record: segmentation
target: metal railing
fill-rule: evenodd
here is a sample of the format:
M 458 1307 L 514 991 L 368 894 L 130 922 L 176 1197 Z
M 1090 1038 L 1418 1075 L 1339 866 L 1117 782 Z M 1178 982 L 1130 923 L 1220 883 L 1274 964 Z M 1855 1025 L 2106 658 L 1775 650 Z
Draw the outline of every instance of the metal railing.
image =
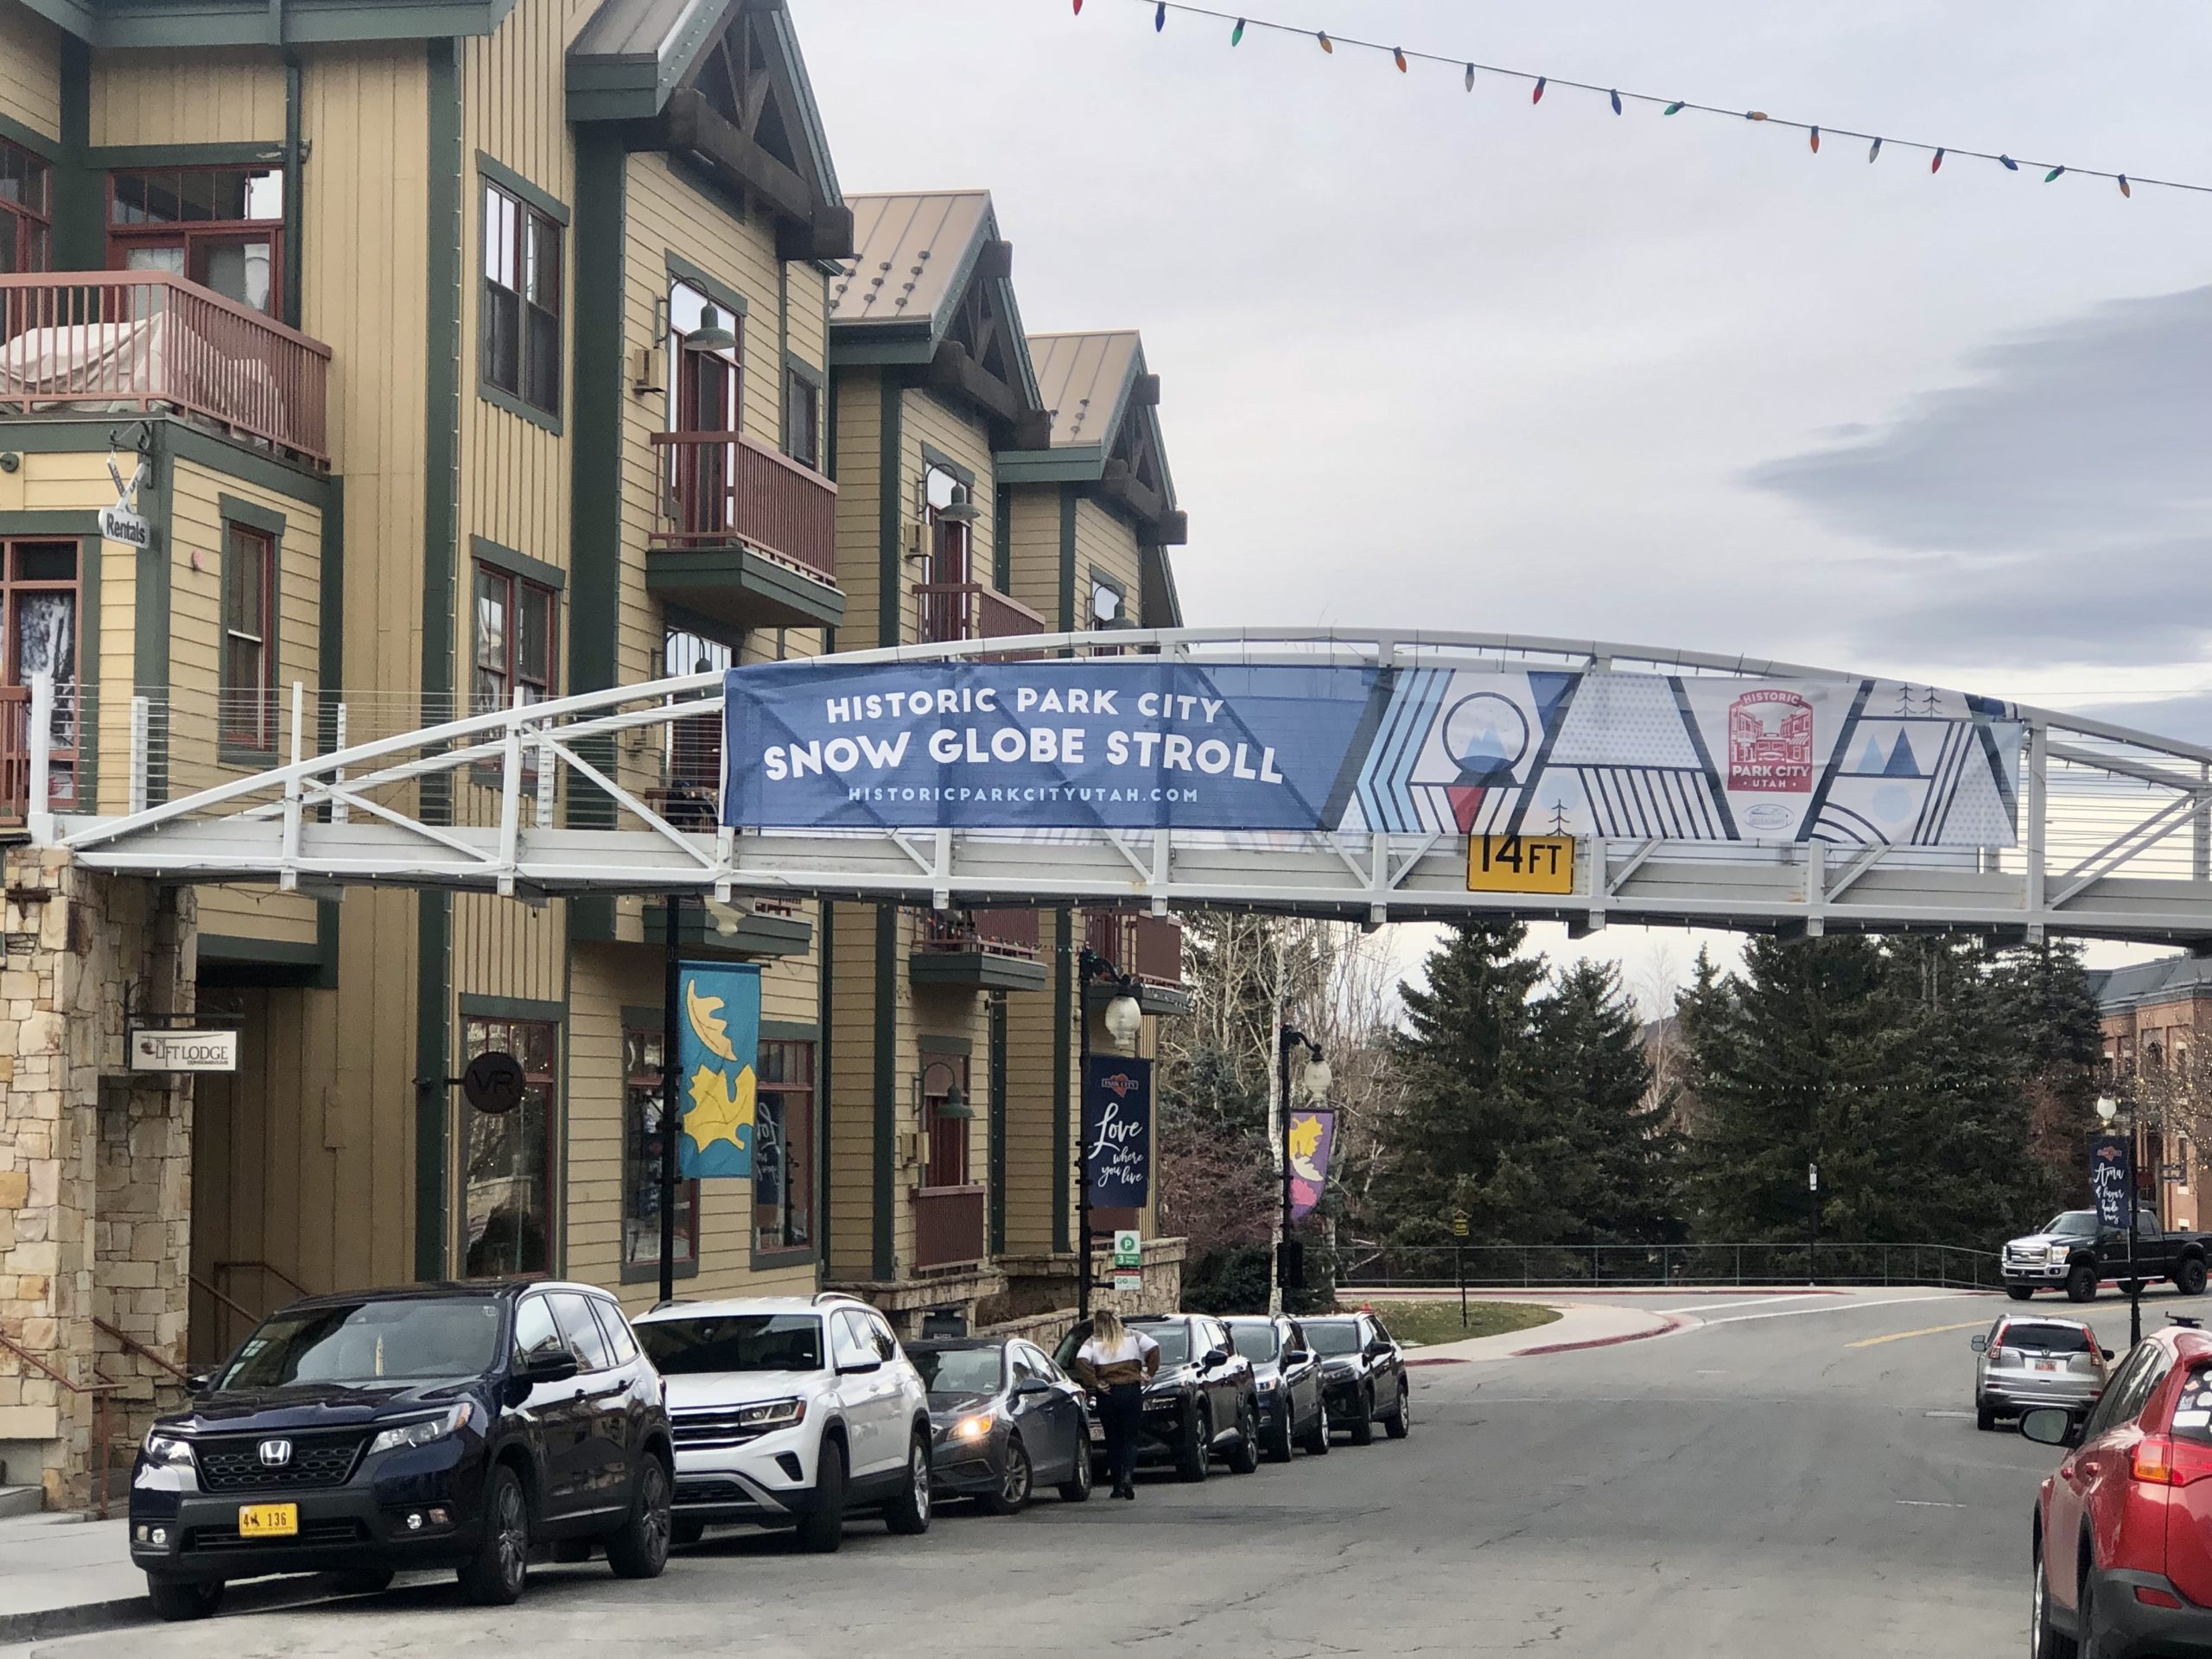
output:
M 1183 985 L 1181 923 L 1141 912 L 1090 908 L 1084 912 L 1086 942 L 1090 949 L 1113 964 L 1116 970 L 1143 982 L 1173 988 Z
M 93 1419 L 90 1460 L 97 1514 L 100 1520 L 108 1519 L 111 1498 L 111 1432 L 109 1398 L 124 1385 L 101 1376 L 94 1367 L 94 1382 L 77 1383 L 1 1332 L 0 1349 L 71 1395 L 92 1398 Z
M 957 953 L 972 952 L 1027 958 L 1036 957 L 1039 942 L 1039 912 L 1033 910 L 975 909 L 921 912 L 917 920 L 916 949 L 925 952 Z
M 1348 1253 L 1340 1279 L 1344 1288 L 1452 1288 L 1463 1281 L 1470 1287 L 1686 1287 L 1813 1284 L 1843 1286 L 1924 1285 L 1969 1288 L 1997 1288 L 2003 1283 L 1999 1254 L 1944 1243 L 1799 1243 L 1555 1245 L 1490 1244 L 1411 1246 Z
M 955 1187 L 916 1189 L 912 1196 L 914 1216 L 914 1267 L 918 1270 L 981 1263 L 986 1255 L 986 1189 L 978 1184 Z
M 327 428 L 327 387 L 331 348 L 273 319 L 171 272 L 131 271 L 0 275 L 0 412 L 34 413 L 174 410 L 327 467 L 331 460 Z
M 986 584 L 976 582 L 915 583 L 922 642 L 932 644 L 1038 634 L 1046 632 L 1046 620 L 1026 606 Z
M 664 518 L 675 526 L 655 532 L 655 545 L 682 548 L 723 545 L 738 540 L 830 585 L 836 585 L 836 483 L 760 442 L 739 433 L 654 433 L 652 443 L 665 451 Z

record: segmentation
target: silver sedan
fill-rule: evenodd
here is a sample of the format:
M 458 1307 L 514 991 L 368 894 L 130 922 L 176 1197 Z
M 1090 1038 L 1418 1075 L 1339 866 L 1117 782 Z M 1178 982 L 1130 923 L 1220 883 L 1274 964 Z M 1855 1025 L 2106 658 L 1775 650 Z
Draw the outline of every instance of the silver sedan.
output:
M 2010 1414 L 2038 1406 L 2056 1406 L 2083 1412 L 2102 1394 L 2112 1352 L 2101 1347 L 2092 1328 L 2080 1320 L 2000 1315 L 1988 1332 L 1971 1338 L 1970 1346 L 1977 1357 L 1974 1395 L 1978 1428 L 1992 1429 L 1999 1414 Z

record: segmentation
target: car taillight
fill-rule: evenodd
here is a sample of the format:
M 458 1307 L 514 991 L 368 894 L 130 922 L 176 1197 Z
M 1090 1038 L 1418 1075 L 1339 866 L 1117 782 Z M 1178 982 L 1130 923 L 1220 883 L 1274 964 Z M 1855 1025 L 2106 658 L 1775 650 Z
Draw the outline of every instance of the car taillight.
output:
M 2212 1446 L 2193 1440 L 2178 1440 L 2166 1435 L 2147 1435 L 2133 1449 L 2131 1474 L 2137 1482 L 2163 1485 L 2183 1486 L 2212 1477 Z

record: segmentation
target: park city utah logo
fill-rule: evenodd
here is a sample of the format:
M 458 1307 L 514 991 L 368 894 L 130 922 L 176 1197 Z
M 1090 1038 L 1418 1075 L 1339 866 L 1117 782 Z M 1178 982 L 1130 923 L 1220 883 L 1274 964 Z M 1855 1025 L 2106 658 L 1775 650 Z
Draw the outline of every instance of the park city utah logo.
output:
M 1773 687 L 1746 691 L 1731 704 L 1728 719 L 1729 789 L 1732 791 L 1808 793 L 1813 785 L 1814 709 L 1808 700 L 1794 691 Z

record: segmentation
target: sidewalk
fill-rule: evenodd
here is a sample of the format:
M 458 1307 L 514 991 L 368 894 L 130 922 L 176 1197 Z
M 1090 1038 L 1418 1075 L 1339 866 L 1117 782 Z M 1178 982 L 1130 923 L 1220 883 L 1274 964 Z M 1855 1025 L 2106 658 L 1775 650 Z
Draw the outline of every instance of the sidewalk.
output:
M 1514 1298 L 1556 1307 L 1560 1319 L 1534 1329 L 1408 1349 L 1408 1363 L 1414 1365 L 1503 1360 L 1599 1347 L 1662 1336 L 1694 1322 L 1688 1319 L 1644 1309 L 1579 1302 L 1554 1303 L 1542 1298 Z

